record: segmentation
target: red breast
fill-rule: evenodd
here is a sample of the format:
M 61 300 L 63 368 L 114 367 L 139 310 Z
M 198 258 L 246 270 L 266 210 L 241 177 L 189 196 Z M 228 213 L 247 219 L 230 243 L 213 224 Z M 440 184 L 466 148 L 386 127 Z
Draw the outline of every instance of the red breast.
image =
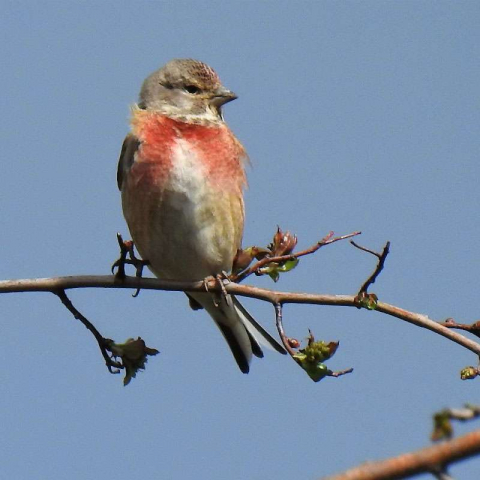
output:
M 132 121 L 132 130 L 141 143 L 136 159 L 136 164 L 131 173 L 135 176 L 139 175 L 145 180 L 146 170 L 150 171 L 148 176 L 154 176 L 150 180 L 158 184 L 167 181 L 169 173 L 172 168 L 173 150 L 179 141 L 187 142 L 189 148 L 194 149 L 196 156 L 200 159 L 205 170 L 205 178 L 213 188 L 226 189 L 240 193 L 246 182 L 244 163 L 247 157 L 243 147 L 224 122 L 217 125 L 203 125 L 179 121 L 158 113 L 141 110 L 133 112 Z

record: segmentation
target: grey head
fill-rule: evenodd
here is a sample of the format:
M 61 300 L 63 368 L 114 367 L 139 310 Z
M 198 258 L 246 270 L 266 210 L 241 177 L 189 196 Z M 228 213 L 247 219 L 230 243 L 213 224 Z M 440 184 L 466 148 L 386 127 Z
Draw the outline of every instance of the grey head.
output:
M 235 94 L 224 87 L 215 71 L 205 63 L 191 59 L 174 59 L 147 77 L 142 86 L 139 98 L 139 107 L 143 109 L 155 110 L 173 117 L 203 118 L 214 121 L 223 120 L 221 109 L 222 105 L 237 98 Z

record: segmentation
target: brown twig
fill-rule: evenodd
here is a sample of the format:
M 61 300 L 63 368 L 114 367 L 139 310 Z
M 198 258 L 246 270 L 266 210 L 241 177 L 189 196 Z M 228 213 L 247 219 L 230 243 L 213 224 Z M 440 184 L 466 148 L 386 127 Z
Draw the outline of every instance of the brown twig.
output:
M 290 344 L 289 340 L 285 333 L 283 325 L 283 307 L 281 303 L 277 303 L 273 305 L 275 309 L 276 327 L 283 345 L 287 351 L 292 358 L 296 352 L 292 348 Z
M 361 234 L 360 230 L 352 233 L 332 238 L 335 232 L 330 232 L 321 240 L 312 246 L 299 252 L 286 255 L 268 257 L 268 256 L 258 261 L 253 265 L 238 274 L 231 277 L 231 281 L 239 283 L 254 273 L 258 272 L 263 267 L 271 263 L 281 263 L 315 253 L 317 251 L 322 247 L 330 244 L 356 236 Z
M 113 374 L 117 374 L 125 367 L 120 363 L 113 360 L 112 359 L 107 351 L 110 351 L 109 346 L 114 343 L 112 340 L 104 338 L 90 321 L 80 312 L 76 308 L 68 297 L 63 289 L 51 291 L 57 296 L 58 296 L 64 306 L 71 312 L 75 319 L 79 320 L 93 335 L 97 342 L 108 369 Z
M 64 290 L 80 288 L 101 288 L 140 289 L 192 292 L 205 292 L 204 281 L 190 282 L 169 281 L 150 278 L 139 278 L 127 276 L 121 283 L 113 276 L 68 276 L 63 277 L 10 280 L 0 281 L 0 293 L 27 292 L 55 292 L 59 290 Z M 358 308 L 355 297 L 350 295 L 334 295 L 284 292 L 231 283 L 224 286 L 227 292 L 235 295 L 253 298 L 274 304 L 308 304 L 353 307 Z M 480 344 L 450 329 L 439 323 L 429 319 L 426 315 L 409 311 L 383 302 L 378 302 L 374 311 L 392 316 L 419 327 L 427 329 L 457 343 L 480 356 Z M 214 280 L 209 285 L 210 290 L 219 292 L 219 288 Z
M 392 458 L 376 462 L 370 462 L 336 475 L 325 477 L 321 480 L 396 480 L 408 478 L 423 473 L 437 473 L 443 471 L 445 466 L 470 457 L 480 453 L 480 429 L 460 437 L 416 451 L 405 454 Z
M 295 343 L 300 343 L 294 339 L 290 339 L 286 334 L 283 325 L 283 307 L 281 303 L 274 304 L 276 321 L 276 327 L 282 342 L 289 355 L 296 361 L 296 363 L 302 365 L 294 357 L 299 353 L 292 348 L 292 341 Z M 337 378 L 343 375 L 353 372 L 353 368 L 349 368 L 344 370 L 338 371 L 333 371 L 328 369 L 326 376 Z M 309 330 L 311 341 L 313 342 L 314 340 L 312 332 Z
M 360 296 L 366 293 L 368 289 L 376 280 L 378 276 L 384 268 L 385 261 L 389 253 L 390 246 L 390 242 L 387 242 L 383 249 L 382 253 L 380 254 L 374 251 L 359 245 L 352 240 L 351 239 L 350 243 L 357 248 L 368 253 L 372 254 L 378 258 L 378 262 L 376 267 L 374 271 L 361 287 L 357 295 Z
M 480 417 L 480 405 L 465 404 L 464 408 L 447 408 L 435 413 L 433 416 L 433 430 L 430 437 L 432 441 L 439 441 L 452 438 L 454 433 L 454 430 L 452 420 L 464 422 Z
M 353 368 L 350 368 L 339 371 L 329 371 L 328 376 L 336 378 L 353 372 Z
M 436 479 L 437 480 L 455 480 L 453 477 L 448 474 L 444 467 L 440 467 L 436 469 L 435 469 L 430 472 Z
M 446 321 L 439 323 L 447 328 L 452 328 L 470 332 L 480 338 L 480 321 L 477 321 L 471 324 L 464 324 L 458 323 L 452 318 L 447 318 Z
M 462 408 L 450 408 L 443 411 L 448 413 L 450 419 L 458 420 L 462 422 L 471 420 L 480 417 L 480 406 L 476 405 L 467 404 Z

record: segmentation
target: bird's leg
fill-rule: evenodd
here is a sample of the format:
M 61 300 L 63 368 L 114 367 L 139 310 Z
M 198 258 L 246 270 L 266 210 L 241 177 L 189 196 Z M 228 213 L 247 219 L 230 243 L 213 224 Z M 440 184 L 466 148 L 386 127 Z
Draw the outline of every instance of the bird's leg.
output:
M 224 294 L 227 303 L 229 306 L 232 302 L 232 296 L 228 294 L 225 288 L 225 285 L 227 285 L 231 283 L 230 276 L 227 272 L 223 271 L 222 270 L 222 274 L 217 276 L 218 277 L 222 277 L 221 284 L 222 293 Z
M 227 305 L 231 306 L 232 301 L 232 297 L 227 293 L 225 286 L 226 284 L 230 283 L 230 280 L 228 274 L 224 271 L 220 272 L 222 273 L 216 275 L 215 278 L 220 288 L 221 292 L 221 294 L 225 300 L 227 304 Z
M 224 298 L 228 305 L 231 301 L 231 297 L 228 294 L 225 288 L 225 284 L 230 282 L 228 274 L 223 271 L 219 274 L 214 275 L 216 276 L 212 276 L 206 277 L 203 281 L 204 287 L 207 292 L 209 292 L 209 288 L 208 285 L 210 281 L 214 280 L 218 285 L 220 289 L 220 296 Z M 218 296 L 217 298 L 216 292 L 212 292 L 213 300 L 216 307 L 219 307 Z
M 120 233 L 117 233 L 117 239 L 120 249 L 120 257 L 112 264 L 111 269 L 111 273 L 114 274 L 117 279 L 124 279 L 126 275 L 125 272 L 125 264 L 127 259 L 128 249 L 125 241 L 124 243 L 123 238 Z M 117 273 L 114 272 L 117 267 Z
M 136 277 L 142 277 L 144 267 L 149 264 L 148 260 L 144 260 L 139 258 L 135 255 L 134 248 L 134 243 L 130 240 L 124 241 L 121 234 L 117 233 L 117 238 L 120 249 L 120 256 L 113 264 L 111 268 L 112 274 L 117 268 L 115 275 L 118 279 L 122 279 L 126 277 L 125 270 L 125 265 L 129 264 L 134 266 L 136 270 Z
M 204 277 L 203 284 L 206 291 L 206 292 L 210 292 L 209 286 L 208 285 L 211 280 L 217 280 L 216 277 L 212 276 L 209 276 L 205 278 Z M 215 307 L 218 307 L 219 305 L 216 298 L 215 293 L 216 292 L 212 292 L 212 296 Z
M 148 260 L 142 260 L 135 255 L 134 246 L 134 242 L 130 240 L 124 241 L 121 234 L 117 233 L 117 239 L 120 249 L 120 256 L 113 264 L 111 268 L 113 274 L 116 268 L 118 270 L 115 274 L 116 279 L 122 280 L 126 277 L 125 266 L 127 264 L 134 266 L 136 271 L 135 277 L 142 278 L 144 267 L 149 264 Z M 133 295 L 134 297 L 138 296 L 140 289 L 137 289 Z

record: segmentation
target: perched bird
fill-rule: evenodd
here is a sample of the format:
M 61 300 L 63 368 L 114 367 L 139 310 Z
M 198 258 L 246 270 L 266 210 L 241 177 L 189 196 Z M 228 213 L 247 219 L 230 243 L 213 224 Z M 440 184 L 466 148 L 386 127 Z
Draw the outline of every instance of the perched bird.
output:
M 190 281 L 201 280 L 230 270 L 237 250 L 241 245 L 244 222 L 243 190 L 247 184 L 244 167 L 247 157 L 245 150 L 224 121 L 221 106 L 237 98 L 235 94 L 224 87 L 215 71 L 204 63 L 190 59 L 174 59 L 148 77 L 141 88 L 139 103 L 132 108 L 131 129 L 123 144 L 118 165 L 117 180 L 121 191 L 123 212 L 133 240 L 142 258 L 148 260 L 150 269 L 158 278 Z M 263 357 L 260 344 L 272 347 L 279 352 L 285 353 L 283 347 L 255 321 L 234 296 L 205 293 L 188 293 L 192 309 L 204 308 L 213 319 L 225 338 L 241 371 L 248 374 L 251 356 Z

